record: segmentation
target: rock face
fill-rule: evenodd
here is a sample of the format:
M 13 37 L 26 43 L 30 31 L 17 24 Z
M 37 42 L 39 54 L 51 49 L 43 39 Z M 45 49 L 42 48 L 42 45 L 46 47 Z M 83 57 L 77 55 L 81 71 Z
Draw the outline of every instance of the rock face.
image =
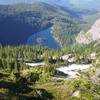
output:
M 94 24 L 90 29 L 91 30 L 87 30 L 89 31 L 85 33 L 83 32 L 79 32 L 81 33 L 77 36 L 76 41 L 77 43 L 84 44 L 88 44 L 94 41 L 96 41 L 100 40 L 100 19 L 96 20 L 96 22 Z
M 99 40 L 100 38 L 100 19 L 95 22 L 95 23 L 88 32 L 89 33 L 91 34 L 93 40 L 96 41 L 94 40 Z

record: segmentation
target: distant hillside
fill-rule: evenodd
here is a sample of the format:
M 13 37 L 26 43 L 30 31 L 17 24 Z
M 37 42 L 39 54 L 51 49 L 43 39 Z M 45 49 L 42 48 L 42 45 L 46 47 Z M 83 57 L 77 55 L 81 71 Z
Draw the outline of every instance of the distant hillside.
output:
M 27 38 L 31 35 L 39 31 L 49 27 L 53 24 L 51 20 L 57 16 L 62 16 L 63 18 L 63 14 L 61 14 L 61 12 L 55 10 L 57 9 L 49 5 L 45 5 L 44 3 L 36 3 L 31 5 L 26 4 L 10 5 L 6 5 L 0 6 L 0 43 L 5 44 L 18 44 L 25 43 Z
M 8 5 L 1 5 L 0 8 L 0 43 L 6 45 L 4 44 L 10 45 L 21 44 L 25 44 L 29 36 L 54 25 L 54 26 L 58 27 L 58 24 L 61 25 L 59 26 L 64 28 L 60 34 L 56 34 L 56 38 L 58 38 L 58 41 L 62 44 L 64 44 L 60 42 L 63 42 L 69 44 L 69 41 L 74 39 L 72 35 L 72 34 L 76 34 L 79 33 L 80 29 L 77 26 L 80 22 L 77 17 L 73 15 L 73 13 L 66 9 L 66 10 L 62 7 L 55 5 L 50 5 L 42 2 L 39 2 L 31 4 L 26 4 Z M 64 37 L 67 31 L 68 34 L 70 34 L 69 39 L 65 42 L 61 40 L 66 40 L 67 36 L 66 37 L 66 38 Z M 54 37 L 56 32 L 57 33 L 58 30 L 54 29 Z M 60 35 L 62 35 L 62 37 L 60 40 Z M 73 41 L 70 42 L 71 44 Z M 76 29 L 77 27 L 77 31 Z
M 73 8 L 76 9 L 77 8 L 78 9 L 82 9 L 93 10 L 91 11 L 96 10 L 100 11 L 100 2 L 99 4 L 100 1 L 98 0 L 1 0 L 0 3 L 1 4 L 14 4 L 23 3 L 32 4 L 34 2 L 38 2 L 36 1 L 41 2 L 43 2 L 51 4 L 55 4 L 65 7 Z
M 43 8 L 44 6 L 39 4 L 31 5 L 25 5 L 22 4 L 18 5 L 10 5 L 2 6 L 1 4 L 0 9 L 0 43 L 5 44 L 18 44 L 25 43 L 27 38 L 32 34 L 34 34 L 36 32 L 46 28 L 47 27 L 51 26 L 53 24 L 49 21 L 53 18 L 51 17 L 53 16 L 48 16 L 48 12 L 52 15 L 56 12 L 55 11 L 51 11 L 51 12 L 48 10 L 44 10 L 46 11 L 42 10 L 45 8 Z
M 69 0 L 71 4 L 73 4 L 75 8 L 82 9 L 93 10 L 100 11 L 100 2 L 99 4 L 100 0 Z

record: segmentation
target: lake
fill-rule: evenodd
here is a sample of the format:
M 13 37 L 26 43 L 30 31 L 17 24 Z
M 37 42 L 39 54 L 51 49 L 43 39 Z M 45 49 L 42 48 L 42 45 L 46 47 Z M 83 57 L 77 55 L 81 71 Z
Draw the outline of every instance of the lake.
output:
M 50 48 L 59 49 L 60 47 L 58 42 L 57 44 L 57 42 L 54 38 L 52 32 L 52 27 L 49 28 L 34 34 L 28 38 L 27 43 L 29 45 L 33 45 L 46 46 Z

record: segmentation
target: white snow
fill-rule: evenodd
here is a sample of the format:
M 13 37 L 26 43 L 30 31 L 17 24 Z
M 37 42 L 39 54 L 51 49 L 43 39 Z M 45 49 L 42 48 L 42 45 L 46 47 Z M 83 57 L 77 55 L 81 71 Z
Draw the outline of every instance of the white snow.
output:
M 67 67 L 63 67 L 57 69 L 59 70 L 64 71 L 71 71 L 80 70 L 84 70 L 88 69 L 91 65 L 90 64 L 86 65 L 82 64 L 73 64 Z
M 33 67 L 38 66 L 42 66 L 46 65 L 45 62 L 40 62 L 42 63 L 26 63 L 26 65 Z
M 78 64 L 80 65 L 76 64 L 73 64 L 67 67 L 63 67 L 55 69 L 57 70 L 64 73 L 65 74 L 67 74 L 70 78 L 74 78 L 80 75 L 78 72 L 80 70 L 86 70 L 92 66 L 90 65 L 82 65 Z

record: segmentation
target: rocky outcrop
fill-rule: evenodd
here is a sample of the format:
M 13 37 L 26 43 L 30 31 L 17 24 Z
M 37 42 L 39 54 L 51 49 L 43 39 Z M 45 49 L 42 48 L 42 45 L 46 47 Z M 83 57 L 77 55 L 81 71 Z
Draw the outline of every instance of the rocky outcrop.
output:
M 94 40 L 99 40 L 100 38 L 100 19 L 95 22 L 95 23 L 88 32 L 89 33 L 90 33 L 93 40 L 96 41 Z
M 76 41 L 77 43 L 84 44 L 88 44 L 94 41 L 96 41 L 100 40 L 100 19 L 96 20 L 96 21 L 92 27 L 85 33 L 83 30 L 83 32 L 79 32 L 81 33 L 77 36 Z

